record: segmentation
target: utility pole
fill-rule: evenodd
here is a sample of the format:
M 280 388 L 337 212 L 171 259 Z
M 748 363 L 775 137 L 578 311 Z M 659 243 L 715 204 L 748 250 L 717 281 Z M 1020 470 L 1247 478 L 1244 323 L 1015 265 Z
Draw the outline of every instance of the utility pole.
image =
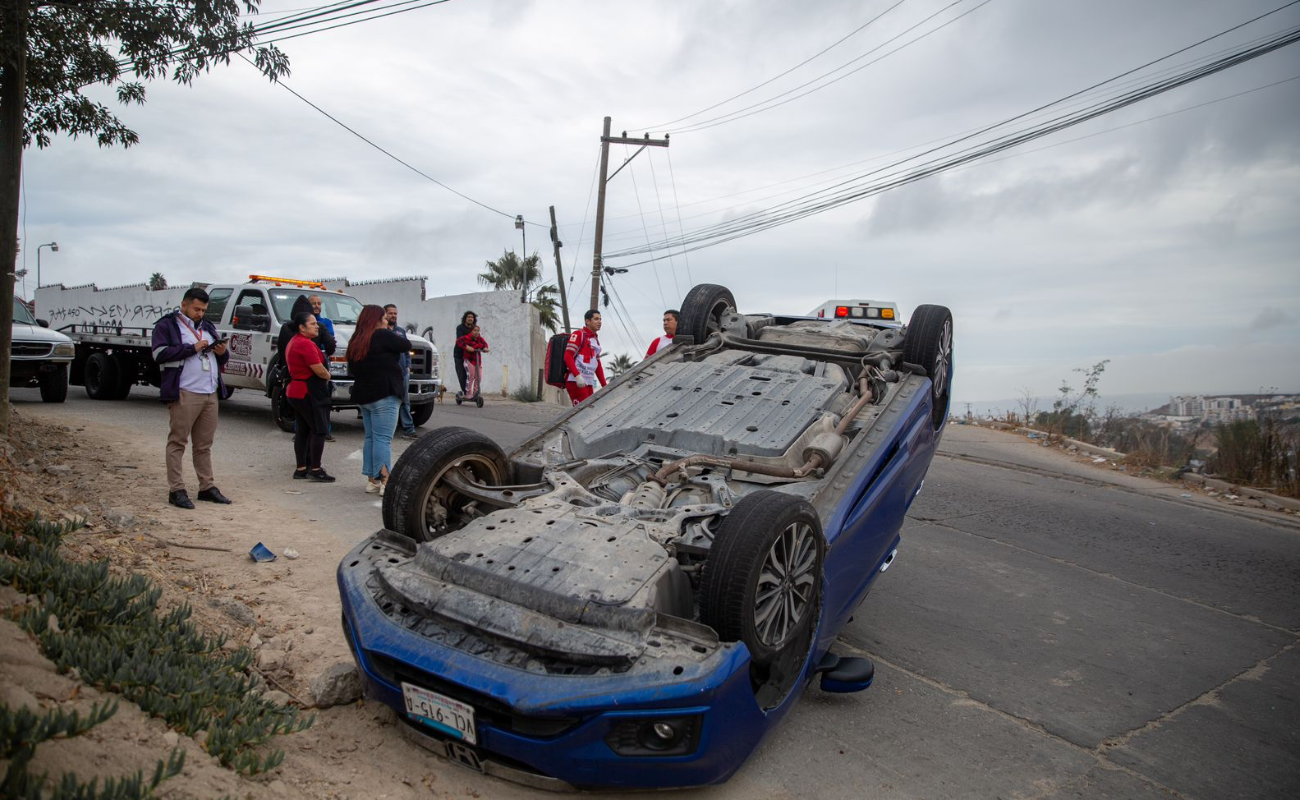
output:
M 590 308 L 597 309 L 599 296 L 602 265 L 602 253 L 604 218 L 607 182 L 643 150 L 648 146 L 669 147 L 668 134 L 661 140 L 651 140 L 648 133 L 641 139 L 627 137 L 625 130 L 621 137 L 610 137 L 611 117 L 604 117 L 601 144 L 600 181 L 598 190 L 592 277 L 591 299 Z M 623 164 L 613 174 L 607 177 L 609 150 L 609 144 L 641 145 L 639 149 L 626 159 Z
M 526 267 L 526 237 L 525 222 L 522 215 L 517 215 L 515 221 L 515 227 L 521 231 L 523 253 L 519 255 L 519 262 L 521 273 L 521 304 L 527 303 L 527 287 L 528 285 Z
M 550 237 L 552 242 L 557 275 L 557 283 L 559 288 L 562 310 L 562 316 L 564 328 L 566 334 L 571 332 L 569 313 L 567 302 L 567 293 L 563 278 L 562 261 L 560 255 L 561 242 L 558 237 L 558 228 L 553 204 L 549 209 L 551 222 Z

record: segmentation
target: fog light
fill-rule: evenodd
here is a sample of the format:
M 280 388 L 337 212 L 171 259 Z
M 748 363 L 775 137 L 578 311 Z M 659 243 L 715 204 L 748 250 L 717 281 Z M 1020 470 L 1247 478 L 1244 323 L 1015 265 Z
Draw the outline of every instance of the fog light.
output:
M 606 737 L 606 742 L 614 752 L 624 756 L 657 756 L 684 755 L 694 752 L 698 746 L 701 722 L 698 716 L 652 719 L 626 719 L 615 724 Z

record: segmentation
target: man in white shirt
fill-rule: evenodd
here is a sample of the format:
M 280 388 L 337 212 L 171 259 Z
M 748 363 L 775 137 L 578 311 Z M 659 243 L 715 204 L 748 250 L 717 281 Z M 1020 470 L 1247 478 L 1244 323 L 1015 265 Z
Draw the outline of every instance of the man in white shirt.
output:
M 663 325 L 664 335 L 655 339 L 650 345 L 646 355 L 647 358 L 653 355 L 660 350 L 666 348 L 671 345 L 677 330 L 678 323 L 679 311 L 675 309 L 669 309 L 663 313 Z
M 185 293 L 179 311 L 167 315 L 156 323 L 152 336 L 153 356 L 159 366 L 162 379 L 160 397 L 169 406 L 170 428 L 166 448 L 166 459 L 169 487 L 168 502 L 185 510 L 196 508 L 186 493 L 182 470 L 182 462 L 187 444 L 192 442 L 192 458 L 199 481 L 198 500 L 224 504 L 232 503 L 215 485 L 211 456 L 218 420 L 218 402 L 222 387 L 220 370 L 228 358 L 227 349 L 212 323 L 204 319 L 209 297 L 203 289 L 195 287 Z

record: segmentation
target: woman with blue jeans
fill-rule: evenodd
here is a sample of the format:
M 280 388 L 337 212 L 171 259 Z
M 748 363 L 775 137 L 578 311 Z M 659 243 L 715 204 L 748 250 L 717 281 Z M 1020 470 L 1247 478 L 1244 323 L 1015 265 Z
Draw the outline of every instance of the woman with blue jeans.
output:
M 383 309 L 376 305 L 367 305 L 362 310 L 347 349 L 349 372 L 354 381 L 350 397 L 360 406 L 365 432 L 362 470 L 368 480 L 365 492 L 383 494 L 384 486 L 392 467 L 391 444 L 404 391 L 400 357 L 410 351 L 407 342 L 388 328 Z

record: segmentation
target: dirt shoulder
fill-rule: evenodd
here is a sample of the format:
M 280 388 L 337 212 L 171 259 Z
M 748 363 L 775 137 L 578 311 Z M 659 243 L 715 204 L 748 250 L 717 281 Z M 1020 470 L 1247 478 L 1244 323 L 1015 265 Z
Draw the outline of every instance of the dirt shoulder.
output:
M 313 705 L 312 680 L 333 664 L 353 664 L 339 628 L 340 608 L 333 570 L 350 546 L 336 537 L 321 535 L 319 519 L 302 516 L 281 499 L 283 488 L 222 483 L 223 490 L 242 497 L 238 506 L 203 506 L 203 514 L 179 514 L 165 503 L 165 479 L 159 445 L 108 425 L 62 425 L 39 421 L 19 412 L 9 441 L 0 440 L 0 477 L 10 501 L 53 519 L 84 518 L 87 526 L 65 537 L 65 557 L 74 560 L 107 559 L 116 567 L 146 574 L 163 592 L 161 611 L 188 601 L 199 629 L 251 647 L 257 654 L 257 668 L 279 700 Z M 399 735 L 389 709 L 363 700 L 318 711 L 315 725 L 304 732 L 275 738 L 273 745 L 286 751 L 284 763 L 267 775 L 247 779 L 221 766 L 195 743 L 123 699 L 117 716 L 84 737 L 40 746 L 37 765 L 55 774 L 73 768 L 83 778 L 120 775 L 151 766 L 177 743 L 188 751 L 184 773 L 162 784 L 158 797 L 236 797 L 410 798 L 479 796 L 487 784 L 493 796 L 517 796 L 513 789 L 437 760 Z M 57 673 L 26 633 L 9 621 L 0 622 L 0 670 L 7 702 L 86 709 L 103 694 Z M 245 542 L 267 541 L 279 553 L 295 548 L 303 557 L 258 564 L 247 556 Z

